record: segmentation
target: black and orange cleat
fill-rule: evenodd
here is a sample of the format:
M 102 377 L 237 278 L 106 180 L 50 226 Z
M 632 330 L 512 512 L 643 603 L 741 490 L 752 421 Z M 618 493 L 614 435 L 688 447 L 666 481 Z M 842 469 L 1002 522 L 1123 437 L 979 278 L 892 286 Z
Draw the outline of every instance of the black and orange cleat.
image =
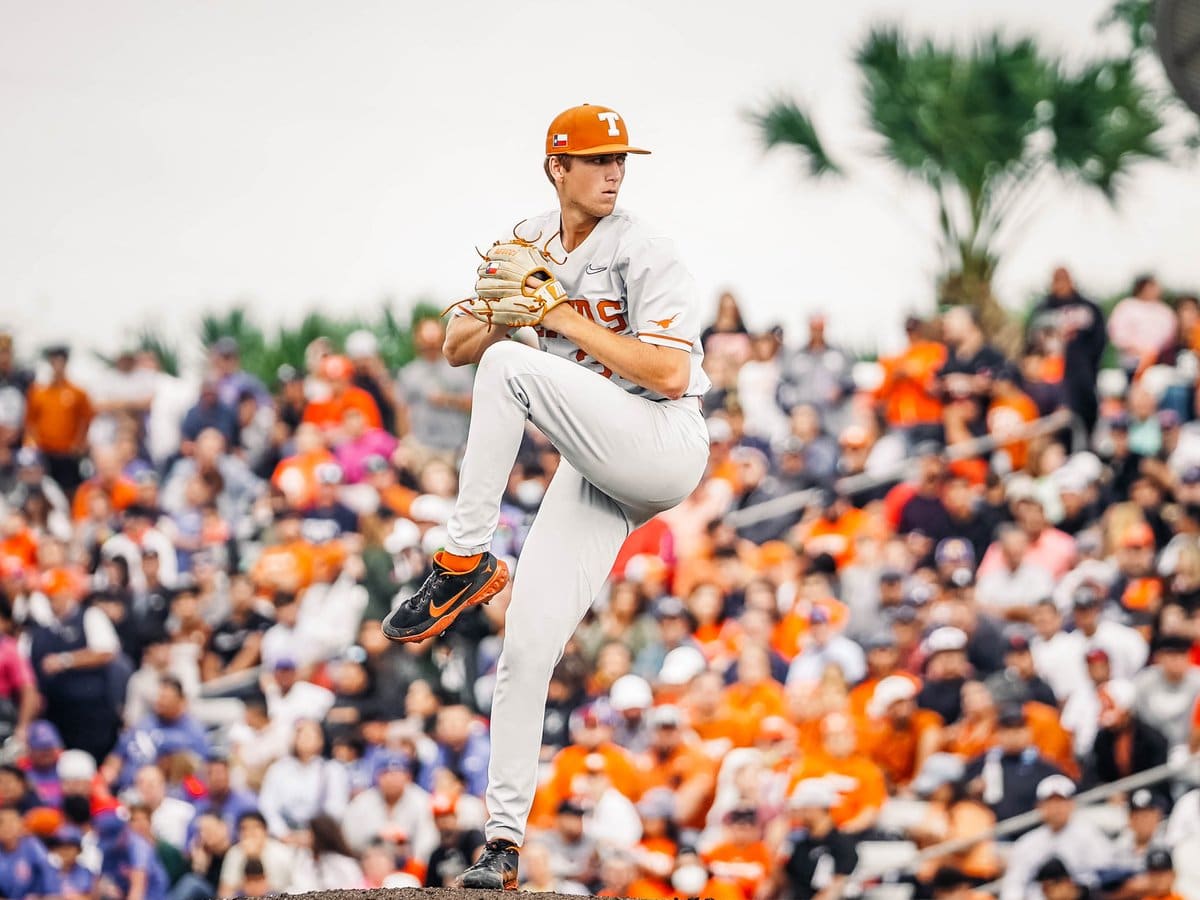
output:
M 482 553 L 472 568 L 462 573 L 445 566 L 441 550 L 434 558 L 434 570 L 414 594 L 400 603 L 382 625 L 383 634 L 391 640 L 399 642 L 417 642 L 439 635 L 447 629 L 465 609 L 487 602 L 504 587 L 508 580 L 507 566 L 489 553 Z
M 506 840 L 498 839 L 486 842 L 484 852 L 477 861 L 463 872 L 460 882 L 462 888 L 493 890 L 516 890 L 518 882 L 518 867 L 519 853 L 516 845 Z

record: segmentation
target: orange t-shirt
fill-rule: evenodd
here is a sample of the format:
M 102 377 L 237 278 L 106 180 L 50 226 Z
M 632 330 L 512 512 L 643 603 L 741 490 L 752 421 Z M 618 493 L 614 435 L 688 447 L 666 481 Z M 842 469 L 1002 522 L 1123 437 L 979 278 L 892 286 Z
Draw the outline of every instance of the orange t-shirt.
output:
M 296 508 L 306 508 L 314 502 L 317 487 L 316 470 L 322 465 L 328 463 L 336 463 L 336 458 L 325 448 L 315 450 L 285 458 L 278 463 L 271 477 L 271 484 L 285 495 L 290 505 Z
M 559 803 L 575 794 L 574 781 L 586 772 L 586 758 L 593 752 L 600 754 L 606 761 L 606 771 L 615 789 L 630 799 L 636 801 L 645 789 L 643 776 L 631 754 L 623 748 L 613 743 L 604 743 L 592 751 L 580 745 L 571 745 L 563 748 L 553 759 L 551 777 L 537 789 L 530 818 L 540 827 L 551 825 Z
M 853 787 L 839 793 L 839 801 L 830 812 L 836 824 L 841 827 L 869 809 L 880 809 L 887 798 L 886 783 L 883 770 L 865 755 L 855 754 L 844 758 L 836 759 L 821 751 L 809 755 L 796 767 L 790 780 L 787 792 L 789 796 L 799 781 L 811 778 L 820 778 L 831 775 L 843 775 L 854 782 Z
M 331 396 L 327 399 L 309 402 L 304 409 L 303 422 L 315 424 L 322 428 L 335 428 L 341 425 L 347 412 L 354 408 L 362 413 L 369 428 L 382 428 L 382 421 L 378 407 L 373 397 L 363 389 L 349 384 L 340 396 Z
M 723 693 L 723 705 L 728 715 L 732 716 L 736 713 L 748 715 L 755 720 L 760 720 L 769 716 L 786 716 L 787 706 L 784 689 L 778 682 L 767 680 L 754 685 L 747 685 L 736 682 L 726 687 Z
M 66 454 L 78 451 L 93 415 L 93 410 L 88 393 L 73 384 L 64 381 L 58 384 L 33 384 L 28 392 L 25 424 L 27 439 L 47 454 Z
M 35 566 L 37 562 L 38 542 L 35 534 L 30 528 L 23 528 L 14 534 L 4 538 L 0 543 L 0 556 L 12 557 L 21 561 L 24 566 L 29 567 Z
M 1030 733 L 1031 742 L 1043 756 L 1073 778 L 1077 778 L 1079 774 L 1078 766 L 1074 758 L 1071 734 L 1062 727 L 1057 710 L 1045 704 L 1029 701 L 1023 707 Z M 995 720 L 991 719 L 972 723 L 964 719 L 956 727 L 954 736 L 947 744 L 946 751 L 967 759 L 975 758 L 990 749 L 995 743 Z
M 906 786 L 916 775 L 918 752 L 923 738 L 928 732 L 940 730 L 942 723 L 941 717 L 931 710 L 919 709 L 914 714 L 907 729 L 898 731 L 887 718 L 871 720 L 862 728 L 860 744 L 867 754 L 884 772 L 894 785 Z
M 704 817 L 716 786 L 717 764 L 698 747 L 684 744 L 675 750 L 664 760 L 651 750 L 640 756 L 643 790 L 649 790 L 656 787 L 665 787 L 677 792 L 683 784 L 703 788 L 709 799 L 690 821 L 678 823 L 685 827 L 703 827 Z
M 946 349 L 942 344 L 930 341 L 915 341 L 899 355 L 879 360 L 884 371 L 884 380 L 876 392 L 876 398 L 883 406 L 884 417 L 893 428 L 937 422 L 941 420 L 942 404 L 932 393 L 934 379 L 946 360 Z
M 1023 427 L 1038 418 L 1038 410 L 1033 401 L 1023 393 L 993 401 L 988 409 L 986 420 L 989 434 L 994 437 L 1003 438 L 1006 434 Z M 1028 440 L 1019 440 L 1000 445 L 1000 449 L 1007 451 L 1014 470 L 1022 470 L 1028 461 L 1029 444 Z
M 114 511 L 121 511 L 136 502 L 138 495 L 137 486 L 131 481 L 121 476 L 107 489 L 94 479 L 87 480 L 78 488 L 72 502 L 72 516 L 77 521 L 81 521 L 87 517 L 92 497 L 98 494 L 106 494 Z
M 276 545 L 265 548 L 255 564 L 252 574 L 252 579 L 256 584 L 276 590 L 298 591 L 310 585 L 314 578 L 316 563 L 316 548 L 311 544 L 301 539 L 287 544 Z
M 701 855 L 712 875 L 732 882 L 738 885 L 746 900 L 752 900 L 772 869 L 772 855 L 764 842 L 758 841 L 747 845 L 741 845 L 730 842 L 719 844 Z
M 771 648 L 790 662 L 802 650 L 803 640 L 809 629 L 809 610 L 802 611 L 795 607 L 780 619 L 773 629 L 771 637 Z M 827 614 L 831 626 L 837 630 L 842 630 L 849 622 L 849 610 L 847 606 L 834 598 L 826 597 L 813 601 L 812 606 L 821 608 Z
M 869 677 L 850 690 L 848 697 L 848 712 L 857 722 L 866 722 L 868 718 L 867 713 L 867 708 L 873 696 L 876 687 L 882 679 Z M 919 693 L 923 681 L 917 676 L 901 670 L 891 673 L 910 680 Z
M 683 705 L 688 714 L 688 721 L 691 728 L 701 740 L 707 743 L 720 740 L 727 740 L 732 747 L 747 747 L 752 745 L 756 736 L 758 727 L 758 719 L 734 709 L 720 707 L 712 717 L 702 717 L 684 701 Z
M 799 538 L 808 553 L 829 553 L 836 562 L 839 570 L 854 560 L 855 552 L 855 540 L 869 528 L 871 523 L 870 515 L 860 509 L 852 507 L 832 523 L 823 517 L 814 520 L 800 528 Z

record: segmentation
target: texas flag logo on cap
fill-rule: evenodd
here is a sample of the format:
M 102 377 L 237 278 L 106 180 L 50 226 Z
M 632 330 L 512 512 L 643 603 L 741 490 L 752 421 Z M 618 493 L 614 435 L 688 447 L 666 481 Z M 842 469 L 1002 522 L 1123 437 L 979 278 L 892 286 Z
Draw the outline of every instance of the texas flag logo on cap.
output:
M 552 142 L 553 148 L 565 148 L 568 144 L 568 135 L 563 133 L 557 133 L 553 135 Z

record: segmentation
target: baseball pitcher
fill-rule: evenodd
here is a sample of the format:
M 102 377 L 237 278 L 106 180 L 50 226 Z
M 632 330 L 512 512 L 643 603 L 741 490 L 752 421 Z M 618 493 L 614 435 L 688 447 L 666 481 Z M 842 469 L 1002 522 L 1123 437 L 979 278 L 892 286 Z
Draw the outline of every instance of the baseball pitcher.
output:
M 494 244 L 480 264 L 475 297 L 463 302 L 449 326 L 443 352 L 453 365 L 477 364 L 471 421 L 454 512 L 448 523 L 449 541 L 434 557 L 434 570 L 419 590 L 401 603 L 382 626 L 392 641 L 420 641 L 443 632 L 465 609 L 487 601 L 507 584 L 507 568 L 489 552 L 502 497 L 528 419 L 554 443 L 562 458 L 522 550 L 506 626 L 493 704 L 485 853 L 461 878 L 464 888 L 516 888 L 518 854 L 535 791 L 545 701 L 550 675 L 575 629 L 602 586 L 629 531 L 684 499 L 697 485 L 706 466 L 709 444 L 699 399 L 710 385 L 701 367 L 700 310 L 694 282 L 668 238 L 616 206 L 628 155 L 649 153 L 629 145 L 625 122 L 613 109 L 587 104 L 566 110 L 552 121 L 546 137 L 544 171 L 557 192 L 558 207 L 517 224 L 512 239 Z M 536 329 L 539 348 L 508 338 L 521 325 Z

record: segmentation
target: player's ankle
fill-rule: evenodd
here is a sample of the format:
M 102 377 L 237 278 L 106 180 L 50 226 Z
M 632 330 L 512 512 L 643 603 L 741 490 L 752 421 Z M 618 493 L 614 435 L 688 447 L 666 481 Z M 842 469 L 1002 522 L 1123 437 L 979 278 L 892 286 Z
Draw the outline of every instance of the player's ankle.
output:
M 481 552 L 471 555 L 460 555 L 452 553 L 448 550 L 442 549 L 437 552 L 434 557 L 435 561 L 444 568 L 452 572 L 461 573 L 469 572 L 477 566 L 482 556 Z

